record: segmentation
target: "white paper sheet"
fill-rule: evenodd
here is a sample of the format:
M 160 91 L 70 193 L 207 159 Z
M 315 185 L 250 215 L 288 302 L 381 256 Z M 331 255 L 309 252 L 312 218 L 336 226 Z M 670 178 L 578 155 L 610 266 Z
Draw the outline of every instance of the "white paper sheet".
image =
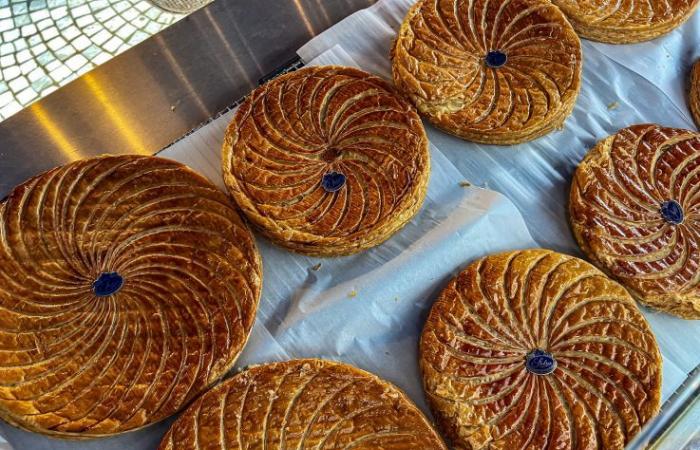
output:
M 237 365 L 312 356 L 343 360 L 373 372 L 398 384 L 423 408 L 424 404 L 416 360 L 418 334 L 431 303 L 449 278 L 475 258 L 494 252 L 537 245 L 577 255 L 578 251 L 564 219 L 570 176 L 583 155 L 597 140 L 629 124 L 645 121 L 684 127 L 692 126 L 684 100 L 684 76 L 693 56 L 700 56 L 699 16 L 692 21 L 670 35 L 650 43 L 620 47 L 584 42 L 584 83 L 577 107 L 565 129 L 532 143 L 502 148 L 467 143 L 430 128 L 432 170 L 427 202 L 414 221 L 384 245 L 361 254 L 345 258 L 321 259 L 295 255 L 257 239 L 263 257 L 265 282 L 258 316 L 249 342 Z M 388 48 L 412 0 L 381 0 L 372 7 L 359 12 L 312 40 L 298 52 L 305 61 L 315 64 L 352 64 L 389 79 Z M 656 334 L 664 357 L 664 399 L 673 391 L 700 360 L 700 324 L 645 310 Z M 78 443 L 53 440 L 0 425 L 0 429 L 17 450 L 120 449 L 153 450 L 171 421 L 113 439 Z M 220 172 L 220 148 L 224 130 L 233 113 L 228 113 L 159 154 L 186 163 L 223 187 Z M 494 191 L 458 185 L 464 179 L 503 193 L 518 206 Z M 607 107 L 614 101 L 620 106 L 612 111 Z M 310 269 L 320 261 L 319 271 Z M 530 237 L 525 222 L 536 239 Z

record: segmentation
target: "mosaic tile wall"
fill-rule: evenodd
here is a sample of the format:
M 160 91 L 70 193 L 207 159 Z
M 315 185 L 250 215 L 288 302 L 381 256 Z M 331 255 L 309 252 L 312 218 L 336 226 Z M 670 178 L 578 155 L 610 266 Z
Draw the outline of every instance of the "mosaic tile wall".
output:
M 6 118 L 94 67 L 106 61 L 180 19 L 182 15 L 169 13 L 144 0 L 0 0 L 0 121 Z

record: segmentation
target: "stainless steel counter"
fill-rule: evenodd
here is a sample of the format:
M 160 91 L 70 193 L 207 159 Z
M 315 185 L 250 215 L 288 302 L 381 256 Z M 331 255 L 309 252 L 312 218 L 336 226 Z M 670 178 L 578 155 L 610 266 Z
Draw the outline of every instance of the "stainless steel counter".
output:
M 6 196 L 13 186 L 42 171 L 75 159 L 107 153 L 155 153 L 222 110 L 256 86 L 259 78 L 295 56 L 296 49 L 312 37 L 353 12 L 372 4 L 376 0 L 218 0 L 78 79 L 0 124 L 0 198 Z

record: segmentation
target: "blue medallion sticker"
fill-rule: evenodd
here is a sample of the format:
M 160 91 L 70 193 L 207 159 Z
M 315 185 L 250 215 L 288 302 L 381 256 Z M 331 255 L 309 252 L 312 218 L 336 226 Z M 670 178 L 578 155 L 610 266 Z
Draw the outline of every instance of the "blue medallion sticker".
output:
M 323 176 L 321 184 L 323 188 L 326 192 L 333 193 L 338 191 L 345 185 L 346 181 L 346 177 L 341 173 L 333 171 L 327 173 Z
M 488 67 L 493 68 L 497 68 L 501 67 L 506 64 L 507 60 L 507 55 L 500 51 L 490 51 L 485 58 L 485 62 Z
M 677 225 L 682 224 L 684 220 L 684 212 L 682 207 L 677 201 L 673 200 L 669 200 L 662 203 L 660 208 L 660 212 L 664 220 L 669 223 Z
M 114 294 L 120 290 L 124 281 L 121 275 L 116 272 L 103 272 L 93 284 L 92 287 L 94 294 L 98 297 L 106 297 Z
M 525 365 L 527 370 L 531 373 L 538 375 L 547 375 L 553 373 L 557 366 L 557 363 L 554 357 L 551 353 L 539 349 L 535 349 L 529 353 L 526 357 Z

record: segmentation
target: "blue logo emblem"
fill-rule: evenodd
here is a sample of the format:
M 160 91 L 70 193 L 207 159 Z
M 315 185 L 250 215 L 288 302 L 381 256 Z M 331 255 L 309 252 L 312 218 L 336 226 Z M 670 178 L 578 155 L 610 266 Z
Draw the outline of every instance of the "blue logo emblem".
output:
M 527 370 L 532 373 L 538 375 L 547 375 L 552 373 L 556 368 L 557 364 L 555 359 L 552 354 L 542 350 L 536 349 L 529 353 L 526 357 L 525 365 Z
M 124 279 L 116 272 L 103 272 L 93 284 L 92 287 L 94 294 L 98 297 L 107 297 L 119 291 L 123 285 Z
M 684 222 L 684 214 L 682 206 L 678 202 L 674 200 L 670 200 L 662 203 L 660 208 L 660 212 L 665 221 L 672 224 L 678 225 Z
M 328 172 L 323 176 L 321 184 L 325 191 L 331 193 L 339 191 L 346 183 L 346 177 L 342 173 L 336 172 Z
M 507 55 L 500 51 L 490 51 L 485 58 L 485 62 L 488 67 L 493 68 L 497 68 L 501 67 L 506 64 L 507 60 Z

